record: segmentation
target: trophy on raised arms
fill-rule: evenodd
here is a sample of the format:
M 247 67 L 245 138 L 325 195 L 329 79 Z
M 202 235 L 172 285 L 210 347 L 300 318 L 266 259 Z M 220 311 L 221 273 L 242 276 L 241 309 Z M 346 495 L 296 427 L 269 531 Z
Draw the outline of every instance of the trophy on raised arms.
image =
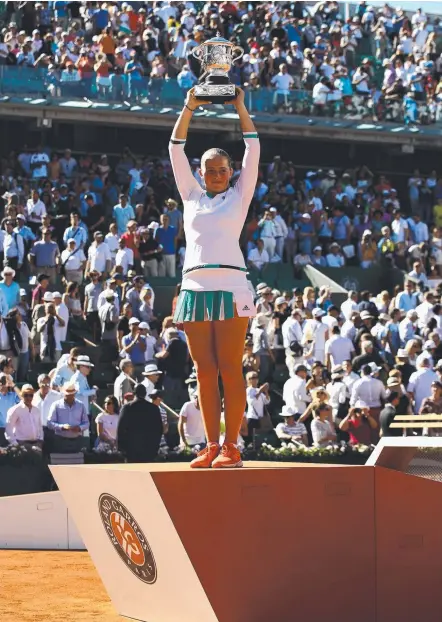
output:
M 228 73 L 234 61 L 238 60 L 244 54 L 244 50 L 240 47 L 223 38 L 217 32 L 217 36 L 210 39 L 204 42 L 193 50 L 193 55 L 201 62 L 203 72 L 198 83 L 195 87 L 195 98 L 203 100 L 210 101 L 215 104 L 222 103 L 235 99 L 235 85 L 229 82 Z

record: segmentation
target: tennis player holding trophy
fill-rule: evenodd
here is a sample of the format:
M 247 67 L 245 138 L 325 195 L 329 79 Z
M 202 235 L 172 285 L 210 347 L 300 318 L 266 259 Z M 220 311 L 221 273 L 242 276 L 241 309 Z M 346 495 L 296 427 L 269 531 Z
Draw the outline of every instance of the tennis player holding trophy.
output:
M 236 444 L 245 408 L 246 398 L 242 367 L 243 348 L 249 320 L 256 312 L 252 295 L 247 285 L 245 263 L 239 244 L 239 239 L 256 185 L 260 152 L 258 136 L 244 102 L 244 91 L 230 83 L 227 75 L 233 61 L 242 56 L 242 50 L 218 35 L 195 49 L 194 54 L 201 60 L 204 72 L 199 84 L 188 91 L 184 106 L 174 128 L 170 142 L 169 149 L 175 179 L 184 207 L 184 227 L 187 243 L 181 291 L 176 307 L 174 321 L 183 323 L 191 356 L 197 372 L 199 399 L 206 433 L 207 445 L 190 464 L 191 468 L 230 468 L 242 466 L 241 456 Z M 233 172 L 230 156 L 223 149 L 211 148 L 202 155 L 200 174 L 205 183 L 203 189 L 193 175 L 184 150 L 189 126 L 195 109 L 213 103 L 228 103 L 234 106 L 238 114 L 245 145 L 245 149 L 240 176 L 234 187 L 230 185 Z M 220 446 L 220 429 L 221 403 L 218 380 L 221 374 L 224 392 L 225 434 L 224 444 Z

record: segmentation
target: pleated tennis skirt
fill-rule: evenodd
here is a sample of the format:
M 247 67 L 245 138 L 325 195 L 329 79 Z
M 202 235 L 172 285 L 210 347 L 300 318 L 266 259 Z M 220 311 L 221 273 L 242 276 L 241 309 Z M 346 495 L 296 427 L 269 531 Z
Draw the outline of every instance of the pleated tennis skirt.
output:
M 174 316 L 174 322 L 179 323 L 188 322 L 211 321 L 219 321 L 235 318 L 235 305 L 233 293 L 225 291 L 198 291 L 182 290 L 178 298 Z

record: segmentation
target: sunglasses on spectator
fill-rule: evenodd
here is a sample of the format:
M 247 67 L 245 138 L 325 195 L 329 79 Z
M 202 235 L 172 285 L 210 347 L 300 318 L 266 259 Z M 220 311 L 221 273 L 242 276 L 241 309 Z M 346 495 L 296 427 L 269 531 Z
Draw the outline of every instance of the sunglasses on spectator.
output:
M 23 396 L 25 398 L 31 397 L 32 398 L 34 394 L 32 393 L 24 393 Z

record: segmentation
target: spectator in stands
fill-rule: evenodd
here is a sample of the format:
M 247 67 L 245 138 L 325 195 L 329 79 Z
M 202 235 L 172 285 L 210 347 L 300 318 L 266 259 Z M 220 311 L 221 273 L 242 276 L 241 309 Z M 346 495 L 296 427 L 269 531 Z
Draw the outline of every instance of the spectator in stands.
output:
M 299 413 L 295 413 L 290 407 L 285 406 L 284 405 L 280 416 L 284 418 L 284 423 L 280 423 L 275 427 L 275 432 L 280 440 L 292 442 L 298 444 L 308 445 L 308 437 L 307 430 L 304 424 L 297 421 L 299 417 Z
M 370 414 L 368 406 L 362 402 L 357 402 L 355 407 L 351 408 L 347 416 L 339 423 L 339 429 L 344 432 L 348 432 L 351 444 L 371 445 L 372 430 L 376 430 L 378 426 L 377 422 Z M 382 413 L 385 411 L 381 411 L 380 417 L 381 419 Z
M 65 321 L 57 313 L 54 302 L 50 302 L 45 305 L 45 315 L 37 321 L 37 330 L 40 334 L 40 355 L 42 360 L 49 362 L 57 362 L 62 354 L 61 335 L 61 330 L 65 325 Z
M 20 287 L 18 283 L 14 280 L 15 272 L 12 268 L 6 267 L 1 274 L 3 279 L 0 283 L 0 289 L 4 298 L 6 302 L 6 307 L 2 309 L 2 315 L 4 315 L 11 309 L 19 304 L 20 300 Z
M 387 397 L 385 407 L 381 411 L 379 420 L 382 436 L 403 436 L 403 431 L 399 428 L 390 428 L 392 422 L 393 424 L 396 414 L 396 410 L 400 402 L 400 397 L 398 391 L 391 391 Z
M 23 238 L 14 231 L 14 224 L 12 220 L 7 220 L 5 223 L 5 233 L 3 241 L 4 260 L 3 265 L 6 267 L 10 268 L 14 271 L 14 275 L 19 273 L 22 267 L 24 259 L 24 245 Z
M 201 449 L 205 445 L 206 441 L 204 426 L 200 409 L 198 395 L 195 391 L 190 401 L 184 403 L 180 412 L 178 424 L 178 430 L 180 437 L 181 444 L 186 447 L 193 447 L 197 446 Z
M 40 412 L 33 404 L 34 390 L 31 384 L 24 384 L 21 391 L 21 401 L 16 405 L 9 409 L 7 416 L 5 432 L 5 436 L 10 444 L 18 444 L 28 446 L 37 446 L 41 447 L 43 442 L 43 431 Z
M 134 392 L 135 397 L 134 401 L 124 405 L 121 410 L 118 422 L 117 435 L 117 440 L 118 450 L 124 454 L 128 462 L 149 462 L 154 460 L 157 455 L 163 431 L 163 426 L 159 407 L 146 400 L 146 389 L 144 385 L 140 384 L 135 387 Z
M 82 434 L 89 429 L 89 421 L 84 404 L 80 400 L 76 399 L 77 389 L 74 383 L 64 384 L 62 391 L 63 396 L 51 406 L 48 419 L 48 428 L 54 432 L 54 436 L 52 441 L 54 453 L 69 453 L 81 451 L 87 444 L 87 439 Z
M 97 391 L 96 387 L 90 387 L 88 378 L 94 366 L 87 355 L 78 355 L 75 361 L 76 371 L 72 376 L 71 381 L 76 387 L 76 399 L 80 401 L 84 406 L 86 414 L 89 416 L 90 412 L 90 402 L 95 400 Z
M 51 379 L 49 375 L 45 374 L 40 374 L 37 379 L 38 389 L 34 394 L 32 402 L 33 406 L 39 410 L 41 422 L 43 429 L 43 434 L 44 444 L 47 449 L 50 445 L 50 440 L 52 436 L 48 427 L 48 420 L 51 407 L 55 402 L 60 400 L 61 396 L 59 392 L 51 389 Z
M 176 269 L 176 242 L 179 232 L 175 227 L 170 225 L 170 219 L 167 214 L 163 214 L 160 218 L 161 225 L 155 231 L 155 240 L 162 246 L 162 257 L 158 267 L 158 275 L 160 276 L 175 277 Z
M 122 351 L 132 362 L 134 370 L 134 376 L 138 379 L 140 378 L 144 370 L 145 362 L 146 338 L 141 333 L 139 329 L 140 320 L 135 317 L 131 317 L 129 321 L 129 333 L 124 336 L 122 340 Z
M 260 420 L 265 416 L 265 408 L 270 402 L 269 391 L 269 387 L 268 383 L 264 383 L 259 387 L 258 383 L 259 377 L 257 372 L 249 372 L 246 376 L 247 387 L 246 392 L 247 411 L 248 435 L 249 439 L 253 439 L 254 430 L 258 430 L 260 427 Z
M 117 377 L 114 384 L 114 395 L 117 400 L 119 405 L 123 405 L 123 396 L 127 393 L 131 392 L 133 388 L 134 384 L 133 378 L 133 362 L 129 359 L 122 359 L 119 364 L 119 368 L 122 372 Z
M 314 445 L 317 447 L 325 447 L 336 441 L 336 434 L 329 420 L 330 415 L 332 408 L 325 403 L 320 403 L 314 410 L 314 418 L 311 424 L 311 429 Z
M 65 274 L 67 282 L 75 282 L 81 285 L 83 280 L 83 275 L 86 259 L 83 249 L 78 247 L 75 239 L 72 238 L 68 240 L 67 247 L 61 254 L 60 261 L 61 267 Z
M 260 238 L 256 240 L 256 247 L 251 249 L 248 255 L 248 261 L 247 261 L 249 268 L 256 270 L 261 276 L 270 261 L 269 253 L 264 249 L 264 240 Z
M 105 410 L 96 417 L 95 421 L 97 428 L 97 451 L 107 451 L 112 450 L 116 447 L 117 439 L 117 433 L 119 409 L 119 405 L 117 399 L 113 396 L 107 396 L 104 402 L 104 406 Z

